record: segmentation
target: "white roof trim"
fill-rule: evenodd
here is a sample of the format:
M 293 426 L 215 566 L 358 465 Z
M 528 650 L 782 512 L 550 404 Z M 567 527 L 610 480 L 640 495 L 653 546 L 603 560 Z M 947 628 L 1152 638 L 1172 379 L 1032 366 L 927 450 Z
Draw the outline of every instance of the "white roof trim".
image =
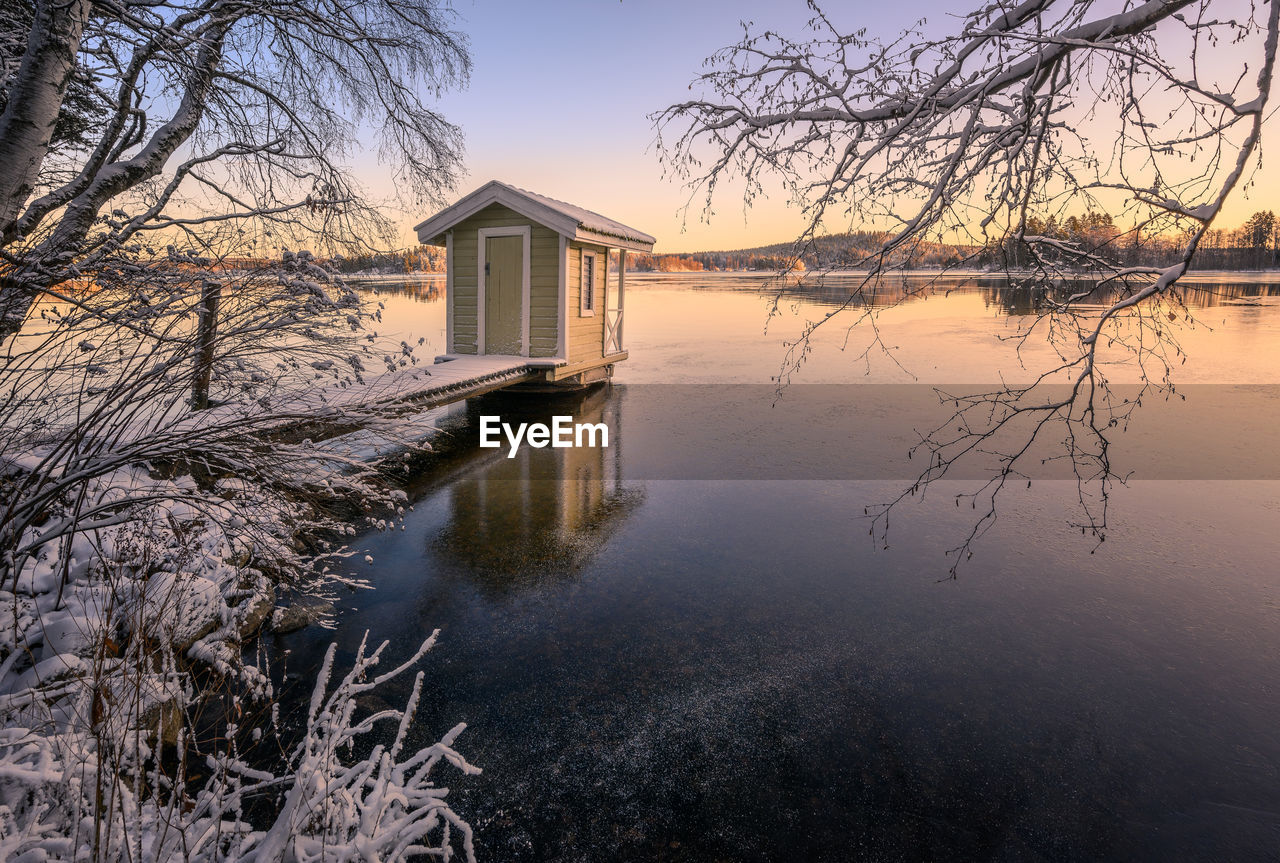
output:
M 414 227 L 420 242 L 426 243 L 495 202 L 503 205 L 571 239 L 634 251 L 649 252 L 656 241 L 653 237 L 589 210 L 517 188 L 495 180 L 470 193 L 451 206 Z
M 652 251 L 653 242 L 644 243 L 579 228 L 575 234 L 571 235 L 571 239 L 585 243 L 593 244 L 610 248 L 621 248 L 631 251 L 647 253 Z

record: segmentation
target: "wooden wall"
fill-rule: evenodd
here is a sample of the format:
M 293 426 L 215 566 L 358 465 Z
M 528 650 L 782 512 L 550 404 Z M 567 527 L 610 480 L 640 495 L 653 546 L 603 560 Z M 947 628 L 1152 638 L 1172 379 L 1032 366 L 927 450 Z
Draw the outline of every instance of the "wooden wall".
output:
M 605 281 L 608 275 L 606 247 L 574 243 L 569 246 L 568 287 L 569 341 L 567 358 L 570 364 L 602 356 L 604 313 Z M 582 253 L 584 249 L 596 254 L 595 292 L 596 296 L 594 316 L 583 316 L 581 312 L 581 271 Z

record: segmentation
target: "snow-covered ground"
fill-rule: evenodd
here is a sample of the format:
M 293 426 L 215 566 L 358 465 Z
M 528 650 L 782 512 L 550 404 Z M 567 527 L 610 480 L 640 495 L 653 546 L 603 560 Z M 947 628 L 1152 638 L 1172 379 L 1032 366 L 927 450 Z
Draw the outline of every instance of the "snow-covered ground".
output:
M 0 378 L 0 545 L 0 860 L 310 860 L 379 859 L 419 851 L 471 857 L 470 828 L 449 806 L 438 779 L 442 760 L 465 773 L 477 771 L 452 749 L 461 724 L 425 750 L 404 752 L 404 737 L 420 697 L 420 681 L 404 709 L 370 713 L 355 704 L 362 693 L 417 664 L 435 639 L 428 639 L 410 662 L 378 676 L 379 649 L 361 652 L 345 675 L 328 665 L 317 684 L 305 735 L 275 772 L 262 771 L 242 748 L 277 733 L 268 676 L 244 659 L 243 644 L 265 625 L 296 626 L 301 615 L 274 608 L 282 584 L 297 592 L 303 574 L 320 573 L 303 592 L 319 592 L 342 579 L 322 566 L 324 557 L 345 552 L 322 538 L 354 532 L 353 520 L 385 525 L 404 511 L 405 500 L 362 461 L 268 434 L 282 425 L 306 420 L 378 427 L 380 408 L 429 378 L 406 343 L 387 349 L 359 328 L 378 315 L 302 257 L 280 275 L 227 287 L 212 358 L 218 407 L 191 410 L 192 360 L 202 344 L 190 324 L 193 300 L 207 287 L 185 272 L 146 275 L 147 315 L 136 314 L 137 294 L 124 294 L 120 308 L 82 317 L 49 315 L 38 328 L 7 343 Z M 373 734 L 382 743 L 353 754 L 352 741 Z M 305 621 L 314 618 L 317 604 L 295 603 Z M 384 371 L 364 374 L 365 362 Z
M 331 687 L 332 654 L 316 686 L 306 732 L 280 775 L 251 768 L 239 755 L 237 717 L 271 698 L 271 686 L 262 671 L 241 661 L 241 643 L 263 625 L 274 603 L 275 587 L 243 533 L 225 530 L 205 513 L 207 493 L 196 507 L 185 503 L 191 479 L 155 480 L 141 471 L 121 472 L 92 483 L 87 509 L 123 494 L 162 500 L 127 520 L 54 537 L 26 558 L 16 579 L 0 592 L 0 715 L 0 859 L 206 860 L 361 859 L 452 847 L 471 859 L 471 830 L 446 802 L 447 790 L 433 779 L 442 760 L 465 773 L 478 772 L 453 749 L 461 724 L 433 745 L 414 754 L 401 751 L 420 694 L 421 672 L 406 708 L 362 715 L 356 698 L 417 663 L 434 642 L 435 635 L 402 667 L 374 676 L 380 650 L 359 652 L 353 668 Z M 206 749 L 192 740 L 189 717 L 215 688 L 226 692 L 225 743 Z M 290 526 L 239 483 L 225 490 L 226 522 L 257 518 L 263 539 Z M 266 794 L 283 796 L 275 823 L 251 825 L 244 817 L 246 800 Z M 351 742 L 387 723 L 398 729 L 390 746 L 378 745 L 364 760 L 349 758 Z M 273 724 L 245 730 L 254 741 L 277 730 Z M 160 758 L 167 747 L 180 765 Z

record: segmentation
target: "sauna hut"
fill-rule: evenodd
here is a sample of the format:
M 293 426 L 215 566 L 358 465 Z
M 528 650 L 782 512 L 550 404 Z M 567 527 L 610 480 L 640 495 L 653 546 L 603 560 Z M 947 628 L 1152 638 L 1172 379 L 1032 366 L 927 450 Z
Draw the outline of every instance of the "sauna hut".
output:
M 477 356 L 522 358 L 548 382 L 585 383 L 610 377 L 615 364 L 627 358 L 623 340 L 626 253 L 651 251 L 655 238 L 591 211 L 493 180 L 415 227 L 420 243 L 446 247 L 447 276 L 447 352 L 438 362 Z M 609 252 L 619 251 L 619 270 L 609 274 Z

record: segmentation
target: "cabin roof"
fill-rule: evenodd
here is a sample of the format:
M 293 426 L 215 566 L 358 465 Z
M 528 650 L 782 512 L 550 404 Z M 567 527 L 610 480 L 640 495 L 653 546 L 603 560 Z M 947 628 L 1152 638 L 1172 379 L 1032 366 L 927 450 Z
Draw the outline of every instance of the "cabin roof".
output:
M 493 180 L 414 227 L 420 242 L 430 243 L 449 229 L 494 203 L 503 205 L 572 239 L 648 253 L 656 241 L 654 237 L 587 209 Z

